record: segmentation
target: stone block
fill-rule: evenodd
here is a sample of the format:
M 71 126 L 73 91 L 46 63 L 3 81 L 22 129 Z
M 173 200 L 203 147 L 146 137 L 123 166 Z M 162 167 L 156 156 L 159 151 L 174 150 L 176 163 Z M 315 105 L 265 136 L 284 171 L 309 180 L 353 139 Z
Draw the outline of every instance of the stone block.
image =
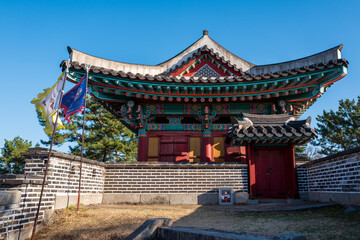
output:
M 84 205 L 96 204 L 100 204 L 102 203 L 102 199 L 103 197 L 102 193 L 88 193 L 90 194 L 85 194 L 81 195 L 81 198 L 80 203 Z
M 206 193 L 198 195 L 198 204 L 203 205 L 217 205 L 219 203 L 218 194 L 219 193 Z
M 78 197 L 78 195 L 77 194 L 73 194 L 71 195 L 56 195 L 55 200 L 55 209 L 61 209 L 66 208 L 73 205 L 77 205 Z M 102 203 L 102 201 L 103 197 L 101 193 L 97 194 L 81 194 L 80 199 L 80 203 L 86 205 L 94 204 L 98 204 Z
M 156 235 L 156 232 L 159 227 L 163 227 L 170 226 L 173 224 L 172 220 L 167 218 L 156 218 L 154 219 L 149 219 L 127 237 L 126 236 L 125 240 L 150 240 L 155 239 Z
M 305 201 L 302 199 L 287 199 L 287 203 L 291 204 L 292 203 L 300 203 Z
M 140 202 L 140 194 L 136 194 L 120 193 L 104 193 L 103 195 L 103 199 L 102 203 L 105 204 L 119 204 L 126 203 L 135 204 L 139 204 Z
M 259 200 L 249 199 L 247 201 L 246 199 L 246 204 L 252 205 L 256 205 L 259 204 Z
M 0 191 L 0 206 L 2 206 L 16 204 L 20 203 L 21 199 L 21 192 L 19 191 Z
M 349 207 L 344 210 L 344 214 L 347 215 L 357 211 L 357 209 L 353 207 L 349 206 L 351 207 Z
M 53 209 L 45 209 L 44 212 L 44 222 L 45 224 L 50 220 L 52 215 L 54 211 Z
M 302 234 L 292 233 L 285 233 L 283 234 L 279 234 L 274 236 L 273 239 L 276 240 L 306 240 L 306 236 Z
M 32 234 L 32 227 L 28 227 L 26 228 L 22 228 L 22 229 L 9 232 L 8 231 L 8 236 L 7 240 L 24 240 L 30 238 Z M 37 226 L 37 231 L 39 231 L 42 225 L 41 224 Z
M 299 191 L 299 195 L 300 199 L 304 200 L 305 201 L 309 200 L 309 192 L 308 191 L 304 192 Z
M 353 205 L 360 206 L 360 193 L 345 193 L 341 192 L 337 193 L 333 192 L 309 192 L 309 199 L 312 201 L 328 202 L 337 203 L 345 205 Z
M 198 204 L 198 194 L 169 194 L 169 198 L 170 202 L 171 205 L 182 204 Z
M 248 199 L 248 193 L 246 192 L 235 192 L 234 195 L 234 204 L 237 204 L 246 203 L 246 202 Z
M 140 197 L 140 202 L 143 204 L 170 204 L 170 198 L 168 194 L 141 194 Z
M 172 227 L 158 227 L 156 239 L 163 240 L 184 240 L 182 239 L 191 240 L 266 240 L 273 239 L 269 236 L 265 236 L 256 234 L 244 233 L 236 233 L 228 232 L 213 230 L 208 230 L 192 228 Z

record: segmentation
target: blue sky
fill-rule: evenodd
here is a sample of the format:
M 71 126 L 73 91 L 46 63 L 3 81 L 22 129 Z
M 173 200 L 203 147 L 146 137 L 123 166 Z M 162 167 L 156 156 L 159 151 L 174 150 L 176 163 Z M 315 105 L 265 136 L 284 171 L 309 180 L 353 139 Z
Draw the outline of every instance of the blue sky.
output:
M 61 61 L 68 58 L 67 46 L 99 57 L 126 62 L 144 64 L 157 64 L 170 58 L 183 50 L 202 36 L 202 30 L 207 29 L 212 38 L 226 48 L 240 57 L 255 64 L 265 64 L 291 60 L 311 55 L 343 43 L 344 47 L 342 54 L 350 63 L 347 76 L 332 86 L 301 118 L 310 116 L 314 118 L 324 110 L 336 109 L 341 98 L 356 98 L 360 93 L 360 1 L 307 1 L 209 1 L 0 1 L 0 101 L 1 105 L 0 130 L 0 148 L 4 143 L 4 139 L 12 139 L 18 135 L 35 143 L 46 137 L 36 118 L 35 107 L 30 102 L 42 89 L 52 86 L 61 73 L 59 66 Z M 67 152 L 67 145 L 56 149 Z M 67 83 L 67 89 L 73 84 Z

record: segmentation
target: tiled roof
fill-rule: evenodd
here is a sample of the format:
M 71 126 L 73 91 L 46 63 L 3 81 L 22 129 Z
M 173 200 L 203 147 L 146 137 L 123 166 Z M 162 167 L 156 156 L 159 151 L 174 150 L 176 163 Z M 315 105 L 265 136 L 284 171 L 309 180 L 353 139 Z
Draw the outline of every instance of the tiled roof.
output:
M 345 59 L 341 58 L 342 45 L 338 46 L 317 54 L 304 58 L 286 62 L 266 65 L 255 65 L 244 60 L 238 57 L 221 46 L 212 39 L 204 32 L 203 37 L 179 54 L 167 61 L 158 65 L 147 65 L 133 64 L 109 60 L 93 56 L 68 47 L 69 54 L 71 55 L 71 68 L 81 70 L 85 70 L 85 64 L 91 65 L 91 72 L 117 77 L 141 80 L 186 83 L 214 83 L 237 82 L 272 79 L 281 77 L 285 77 L 339 66 L 343 66 L 347 67 L 348 63 Z M 198 77 L 190 77 L 170 76 L 170 75 L 188 64 L 202 54 L 209 54 L 217 61 L 224 66 L 234 70 L 235 76 L 215 77 L 213 75 Z
M 227 135 L 227 141 L 229 142 L 233 140 L 237 141 L 246 142 L 274 143 L 282 143 L 291 141 L 297 144 L 302 144 L 311 141 L 315 137 L 317 137 L 317 133 L 314 129 L 310 127 L 311 118 L 309 117 L 305 120 L 295 121 L 290 115 L 266 115 L 246 114 L 244 113 L 241 118 L 237 118 L 233 119 L 233 126 L 229 128 Z
M 163 74 L 156 75 L 142 74 L 136 74 L 129 72 L 117 71 L 110 69 L 100 68 L 102 67 L 91 66 L 91 72 L 100 74 L 132 79 L 164 82 L 193 83 L 214 83 L 219 82 L 223 83 L 228 82 L 241 82 L 263 80 L 291 76 L 304 73 L 313 72 L 317 70 L 321 70 L 326 68 L 330 68 L 343 65 L 347 67 L 348 63 L 346 59 L 339 59 L 337 60 L 333 60 L 326 63 L 321 63 L 294 69 L 289 69 L 285 71 L 273 72 L 269 72 L 265 74 L 261 74 L 257 75 L 245 73 L 243 76 L 237 76 L 215 77 L 184 77 L 170 76 Z M 70 64 L 72 68 L 85 71 L 85 63 L 81 64 L 78 62 L 74 61 Z

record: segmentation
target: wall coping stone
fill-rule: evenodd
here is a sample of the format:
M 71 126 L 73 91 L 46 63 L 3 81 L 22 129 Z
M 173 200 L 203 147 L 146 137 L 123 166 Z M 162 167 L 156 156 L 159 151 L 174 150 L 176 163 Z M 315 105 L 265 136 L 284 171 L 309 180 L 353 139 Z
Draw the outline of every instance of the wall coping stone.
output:
M 18 174 L 2 174 L 4 175 L 0 175 L 0 185 L 19 185 L 26 184 L 41 185 L 43 180 L 43 177 L 41 176 L 32 175 Z
M 246 168 L 249 166 L 245 163 L 237 163 L 231 162 L 227 163 L 207 162 L 198 162 L 194 163 L 184 162 L 104 162 L 99 162 L 91 159 L 83 158 L 83 163 L 87 163 L 101 166 L 107 168 L 115 168 L 138 167 L 169 167 L 184 168 L 191 167 L 198 168 L 202 168 L 233 167 L 237 167 Z M 34 156 L 47 157 L 50 149 L 38 147 L 36 148 L 30 148 L 28 152 L 23 154 L 25 156 Z M 53 149 L 51 157 L 56 157 L 73 161 L 77 161 L 79 162 L 81 158 L 78 156 L 73 155 L 54 150 Z
M 186 168 L 190 167 L 197 168 L 208 168 L 229 167 L 237 167 L 246 168 L 249 166 L 245 163 L 227 163 L 205 162 L 199 162 L 195 163 L 181 162 L 177 163 L 173 162 L 118 162 L 112 163 L 114 162 L 108 162 L 110 163 L 105 163 L 105 167 L 110 169 L 117 168 L 138 167 L 163 167 Z
M 349 155 L 360 152 L 360 147 L 355 147 L 341 152 L 330 155 L 322 158 L 310 161 L 302 165 L 298 166 L 299 167 L 308 167 L 313 165 L 318 164 L 329 161 L 333 160 L 337 158 Z
M 49 149 L 45 148 L 38 147 L 36 148 L 30 148 L 28 152 L 23 154 L 25 156 L 36 156 L 47 157 L 49 153 Z M 70 154 L 54 150 L 52 150 L 51 157 L 56 157 L 66 159 L 71 161 L 75 161 L 80 162 L 81 158 L 80 156 L 77 156 Z M 82 162 L 85 163 L 102 166 L 104 166 L 104 163 L 89 159 L 83 157 Z

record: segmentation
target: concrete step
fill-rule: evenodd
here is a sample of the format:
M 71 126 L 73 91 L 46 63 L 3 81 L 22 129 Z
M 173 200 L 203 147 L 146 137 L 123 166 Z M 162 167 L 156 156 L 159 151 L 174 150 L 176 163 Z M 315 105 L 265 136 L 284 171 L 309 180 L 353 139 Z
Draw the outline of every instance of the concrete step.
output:
M 305 201 L 301 199 L 258 199 L 259 203 L 300 203 Z
M 259 201 L 258 199 L 259 203 L 287 203 L 287 199 L 259 199 Z
M 306 240 L 306 236 L 301 234 L 292 233 L 288 233 L 271 236 L 262 235 L 247 233 L 246 232 L 238 233 L 227 232 L 214 230 L 207 230 L 191 228 L 173 227 L 160 227 L 157 231 L 156 239 L 159 240 L 185 240 L 183 239 L 190 240 L 223 240 L 267 240 L 271 239 L 282 240 Z

